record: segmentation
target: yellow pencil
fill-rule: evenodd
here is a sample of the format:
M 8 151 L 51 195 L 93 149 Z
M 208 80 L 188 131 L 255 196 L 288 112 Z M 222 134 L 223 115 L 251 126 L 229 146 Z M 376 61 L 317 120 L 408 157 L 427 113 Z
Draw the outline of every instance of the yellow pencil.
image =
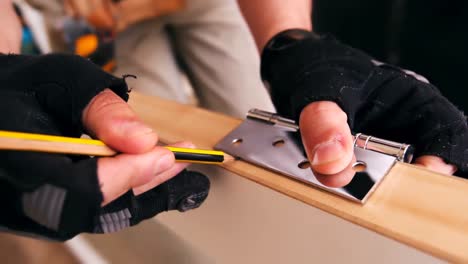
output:
M 96 156 L 113 156 L 119 153 L 105 145 L 103 141 L 91 139 L 56 136 L 40 134 L 6 131 L 0 129 L 0 150 L 34 151 L 41 152 L 69 154 Z M 184 148 L 164 146 L 174 153 L 176 161 L 190 163 L 215 164 L 219 164 L 234 160 L 233 157 L 221 151 Z

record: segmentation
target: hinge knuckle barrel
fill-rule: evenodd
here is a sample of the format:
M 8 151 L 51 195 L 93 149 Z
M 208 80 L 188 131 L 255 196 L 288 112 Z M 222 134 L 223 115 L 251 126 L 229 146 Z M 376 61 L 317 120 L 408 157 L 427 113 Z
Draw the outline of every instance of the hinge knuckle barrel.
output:
M 295 121 L 287 118 L 285 118 L 273 113 L 257 109 L 252 109 L 247 113 L 247 117 L 251 119 L 268 123 L 272 125 L 276 125 L 284 127 L 290 129 L 294 130 L 298 130 L 300 128 L 296 125 Z
M 371 136 L 366 135 L 358 133 L 354 138 L 354 144 L 355 146 L 363 149 L 370 150 L 389 155 L 396 157 L 398 161 L 402 161 L 405 162 L 410 163 L 413 157 L 414 150 L 412 146 L 408 144 L 400 143 Z

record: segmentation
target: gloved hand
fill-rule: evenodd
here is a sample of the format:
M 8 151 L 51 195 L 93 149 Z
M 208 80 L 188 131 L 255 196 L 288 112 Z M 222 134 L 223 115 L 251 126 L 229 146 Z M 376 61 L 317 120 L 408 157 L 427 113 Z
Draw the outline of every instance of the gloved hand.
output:
M 334 187 L 345 186 L 352 178 L 355 173 L 348 173 L 353 157 L 353 141 L 351 133 L 362 133 L 399 142 L 413 144 L 416 150 L 416 163 L 443 173 L 452 174 L 458 168 L 458 174 L 463 175 L 468 171 L 468 130 L 466 117 L 439 92 L 437 88 L 427 82 L 423 77 L 377 61 L 362 52 L 340 43 L 330 36 L 320 37 L 314 33 L 301 30 L 288 30 L 278 34 L 267 44 L 262 54 L 262 78 L 269 84 L 274 102 L 280 113 L 299 122 L 302 140 L 311 163 L 312 169 L 323 184 Z
M 138 223 L 163 211 L 176 209 L 182 211 L 198 207 L 208 195 L 209 181 L 203 174 L 183 170 L 185 165 L 174 162 L 174 154 L 165 148 L 156 146 L 157 134 L 139 121 L 124 100 L 128 99 L 127 88 L 124 79 L 114 77 L 104 72 L 92 63 L 77 56 L 55 55 L 38 56 L 0 55 L 0 97 L 3 101 L 0 105 L 0 129 L 24 132 L 79 137 L 84 131 L 102 140 L 111 147 L 123 153 L 114 157 L 96 158 L 32 152 L 10 151 L 0 151 L 0 196 L 4 202 L 0 219 L 0 229 L 60 240 L 66 240 L 82 232 L 98 233 L 115 231 Z M 130 189 L 147 188 L 148 183 L 157 187 L 135 197 Z M 189 143 L 178 146 L 190 147 Z

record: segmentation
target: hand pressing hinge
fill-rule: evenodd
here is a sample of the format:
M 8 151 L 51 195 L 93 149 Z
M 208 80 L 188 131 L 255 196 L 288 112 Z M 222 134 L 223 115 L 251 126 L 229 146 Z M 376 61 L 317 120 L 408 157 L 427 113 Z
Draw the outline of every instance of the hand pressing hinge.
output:
M 341 188 L 331 188 L 320 183 L 309 168 L 310 165 L 301 142 L 299 132 L 299 126 L 292 120 L 269 112 L 256 109 L 252 109 L 247 113 L 247 117 L 242 123 L 219 142 L 215 147 L 243 160 L 280 173 L 287 176 L 357 202 L 364 203 L 382 180 L 396 161 L 411 162 L 413 151 L 412 145 L 395 142 L 361 134 L 354 135 L 354 149 L 356 161 L 352 166 L 352 173 L 356 174 L 349 184 Z

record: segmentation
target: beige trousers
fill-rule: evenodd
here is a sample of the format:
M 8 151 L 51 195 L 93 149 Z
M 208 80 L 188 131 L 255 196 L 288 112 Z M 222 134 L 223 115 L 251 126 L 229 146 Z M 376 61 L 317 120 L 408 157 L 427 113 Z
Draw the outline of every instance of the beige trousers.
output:
M 184 103 L 191 103 L 194 95 L 200 106 L 237 117 L 244 117 L 246 112 L 251 108 L 258 108 L 269 111 L 275 111 L 270 98 L 261 81 L 259 70 L 259 56 L 252 37 L 245 22 L 242 17 L 235 0 L 188 0 L 186 8 L 182 11 L 133 25 L 117 37 L 116 47 L 117 67 L 116 75 L 129 74 L 135 74 L 138 78 L 134 80 L 127 79 L 131 88 L 143 93 L 154 95 Z M 187 92 L 184 76 L 188 77 L 194 93 Z

